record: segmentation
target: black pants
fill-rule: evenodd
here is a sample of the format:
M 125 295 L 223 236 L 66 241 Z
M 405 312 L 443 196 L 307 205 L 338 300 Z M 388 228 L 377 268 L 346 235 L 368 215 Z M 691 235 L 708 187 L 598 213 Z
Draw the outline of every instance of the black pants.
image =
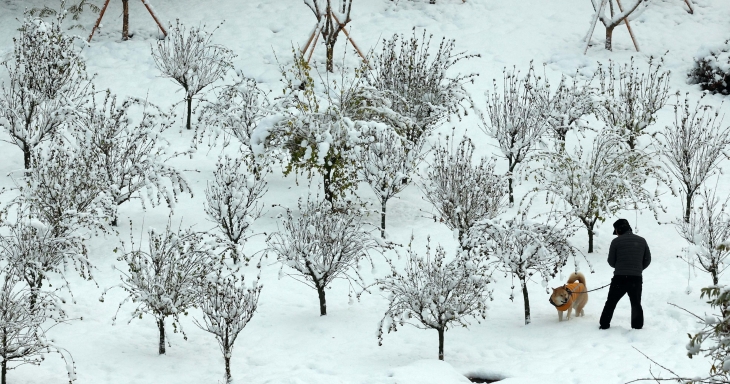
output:
M 600 318 L 600 326 L 603 328 L 609 328 L 612 317 L 617 304 L 624 295 L 628 294 L 631 306 L 631 327 L 637 329 L 641 329 L 644 323 L 643 312 L 641 305 L 642 281 L 642 276 L 635 276 L 617 275 L 612 278 L 606 302 Z

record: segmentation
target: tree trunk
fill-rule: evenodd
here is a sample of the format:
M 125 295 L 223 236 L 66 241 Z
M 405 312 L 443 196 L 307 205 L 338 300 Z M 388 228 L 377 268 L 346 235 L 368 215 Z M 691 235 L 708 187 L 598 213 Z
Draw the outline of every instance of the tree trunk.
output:
M 439 343 L 439 360 L 444 360 L 444 329 L 442 328 L 438 328 L 437 331 L 438 331 Z
M 319 285 L 317 285 L 317 290 L 319 298 L 320 308 L 320 315 L 323 316 L 327 315 L 326 306 L 325 290 L 324 287 L 319 287 Z
M 7 360 L 3 359 L 1 363 L 0 364 L 1 365 L 0 372 L 1 370 L 0 377 L 0 383 L 2 384 L 6 384 L 7 366 Z
M 588 253 L 593 253 L 594 237 L 593 225 L 591 225 L 591 226 L 587 228 L 589 242 L 588 249 Z
M 605 49 L 611 51 L 612 51 L 612 35 L 613 29 L 616 27 L 606 27 L 606 32 Z
M 164 354 L 166 353 L 165 348 L 165 339 L 164 322 L 164 318 L 162 318 L 157 320 L 159 332 L 159 345 L 158 354 Z
M 508 178 L 509 196 L 509 203 L 510 207 L 513 207 L 514 205 L 513 184 L 513 178 L 511 174 Z
M 693 194 L 691 192 L 687 194 L 686 199 L 686 204 L 684 217 L 684 221 L 685 223 L 689 223 L 691 211 L 691 206 Z
M 186 98 L 187 106 L 187 114 L 186 127 L 189 131 L 191 128 L 191 116 L 192 100 L 192 96 L 190 96 Z
M 381 203 L 381 238 L 385 239 L 386 218 L 386 202 L 384 199 Z
M 123 10 L 123 21 L 122 36 L 122 40 L 125 41 L 129 39 L 129 15 L 128 0 L 122 0 Z
M 521 280 L 522 289 L 524 302 L 525 318 L 525 324 L 527 325 L 531 323 L 530 311 L 529 302 L 529 298 L 526 284 L 526 280 L 522 279 Z
M 332 183 L 332 175 L 333 171 L 334 163 L 331 162 L 334 160 L 327 157 L 325 159 L 325 163 L 323 175 L 323 184 L 325 200 L 331 204 L 335 204 L 334 203 L 335 198 L 334 193 L 331 189 Z M 332 163 L 331 167 L 328 163 Z
M 719 282 L 718 273 L 718 269 L 717 267 L 713 267 L 710 271 L 713 281 L 713 285 L 717 286 Z
M 24 166 L 27 171 L 31 168 L 31 152 L 30 148 L 26 144 L 23 149 L 24 161 Z M 26 175 L 29 175 L 29 172 L 26 172 Z
M 42 277 L 38 277 L 38 280 L 34 281 L 32 286 L 30 286 L 31 290 L 31 293 L 29 301 L 30 301 L 29 306 L 30 312 L 33 313 L 35 309 L 37 301 L 38 295 L 38 293 L 42 287 Z
M 332 73 L 333 71 L 333 57 L 334 49 L 336 38 L 331 41 L 326 42 L 326 56 L 327 54 L 326 63 L 326 71 Z
M 225 375 L 226 383 L 229 384 L 233 383 L 233 381 L 230 369 L 230 364 L 231 356 L 230 349 L 226 348 L 225 353 L 224 351 L 225 369 Z

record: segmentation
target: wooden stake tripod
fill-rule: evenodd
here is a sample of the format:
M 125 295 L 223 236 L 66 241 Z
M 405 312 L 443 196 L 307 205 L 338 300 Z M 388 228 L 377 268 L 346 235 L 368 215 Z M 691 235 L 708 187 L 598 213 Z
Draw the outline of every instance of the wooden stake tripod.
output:
M 591 38 L 596 26 L 598 20 L 603 13 L 606 6 L 610 2 L 614 0 L 602 0 L 601 4 L 594 17 L 592 21 L 590 29 L 585 39 L 586 43 L 584 54 L 586 54 L 589 47 Z M 622 22 L 626 25 L 634 46 L 637 52 L 641 51 L 640 50 L 637 42 L 629 23 L 628 14 L 619 24 Z M 621 4 L 620 0 L 615 0 L 617 5 L 620 12 L 623 12 L 623 8 Z M 613 13 L 613 8 L 611 8 L 611 9 Z
M 123 14 L 123 40 L 128 40 L 128 0 L 122 0 L 124 9 Z M 106 0 L 101 10 L 98 18 L 92 30 L 88 39 L 88 42 L 90 42 L 96 30 L 100 24 L 106 10 L 111 0 Z M 158 19 L 154 12 L 147 2 L 146 0 L 141 0 L 144 5 L 154 20 L 165 36 L 168 34 L 165 29 Z
M 324 17 L 315 27 L 310 35 L 306 44 L 301 54 L 306 55 L 308 50 L 309 52 L 306 59 L 308 64 L 315 49 L 318 40 L 320 35 L 321 27 L 324 22 Z M 367 60 L 365 56 L 356 44 L 350 35 L 345 27 L 345 25 L 341 23 L 334 13 L 330 12 L 328 17 L 330 17 L 340 26 L 346 37 L 350 42 L 364 62 L 367 63 Z

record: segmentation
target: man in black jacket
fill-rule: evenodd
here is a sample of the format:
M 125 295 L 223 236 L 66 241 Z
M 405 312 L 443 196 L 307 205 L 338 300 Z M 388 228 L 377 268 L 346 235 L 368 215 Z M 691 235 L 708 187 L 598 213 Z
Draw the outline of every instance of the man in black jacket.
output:
M 609 265 L 615 269 L 604 308 L 599 321 L 600 329 L 608 329 L 616 306 L 624 294 L 628 294 L 631 305 L 631 326 L 635 329 L 642 329 L 644 320 L 641 304 L 642 280 L 642 271 L 648 267 L 651 261 L 651 254 L 647 243 L 645 239 L 633 233 L 627 219 L 619 219 L 613 224 L 614 230 L 613 234 L 619 236 L 610 243 L 608 259 Z

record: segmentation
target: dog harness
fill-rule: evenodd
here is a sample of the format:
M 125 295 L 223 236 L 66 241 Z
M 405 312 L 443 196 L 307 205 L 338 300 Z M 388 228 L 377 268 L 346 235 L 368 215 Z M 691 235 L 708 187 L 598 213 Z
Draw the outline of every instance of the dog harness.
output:
M 560 311 L 564 311 L 568 310 L 577 297 L 578 294 L 585 293 L 583 292 L 574 292 L 582 284 L 578 282 L 573 283 L 564 285 L 569 295 L 568 297 L 568 301 L 562 305 L 558 306 L 554 301 L 553 303 L 552 296 L 549 300 L 552 305 L 556 307 L 556 309 Z

